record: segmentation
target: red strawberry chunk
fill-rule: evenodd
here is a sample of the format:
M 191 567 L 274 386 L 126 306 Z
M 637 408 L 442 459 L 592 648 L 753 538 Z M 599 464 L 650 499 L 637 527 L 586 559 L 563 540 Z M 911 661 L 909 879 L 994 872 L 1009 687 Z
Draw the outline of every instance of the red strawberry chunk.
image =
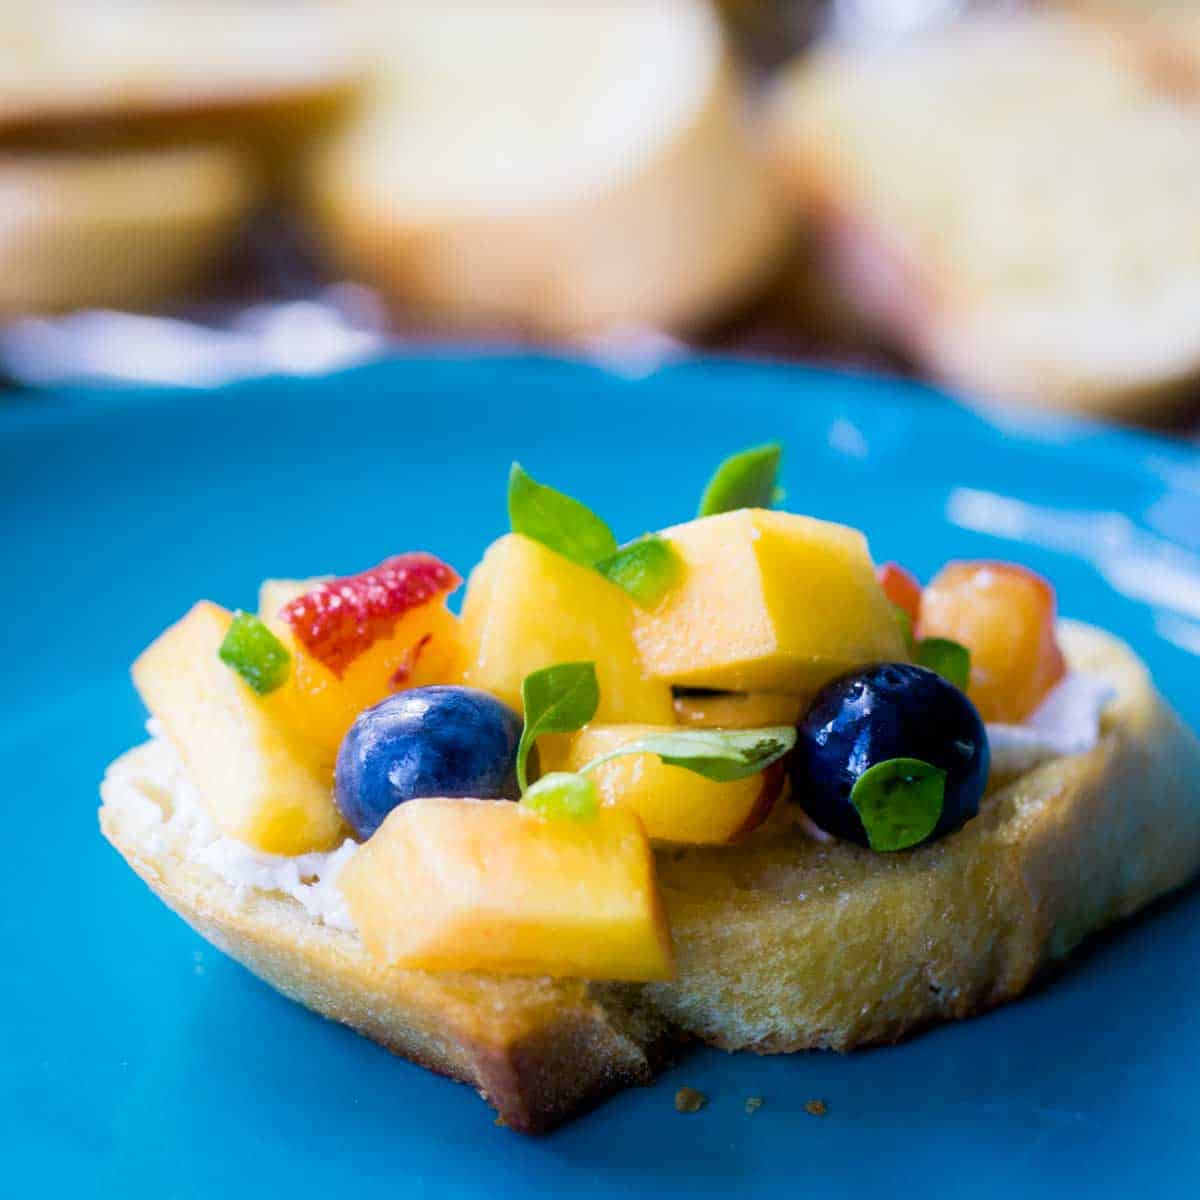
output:
M 922 590 L 920 583 L 908 570 L 894 562 L 887 562 L 877 568 L 877 577 L 890 602 L 905 611 L 915 626 L 919 619 Z
M 398 620 L 408 611 L 455 591 L 462 579 L 451 567 L 428 553 L 409 553 L 391 557 L 369 571 L 323 583 L 287 604 L 280 613 L 305 651 L 341 678 L 349 665 L 377 641 L 391 636 Z

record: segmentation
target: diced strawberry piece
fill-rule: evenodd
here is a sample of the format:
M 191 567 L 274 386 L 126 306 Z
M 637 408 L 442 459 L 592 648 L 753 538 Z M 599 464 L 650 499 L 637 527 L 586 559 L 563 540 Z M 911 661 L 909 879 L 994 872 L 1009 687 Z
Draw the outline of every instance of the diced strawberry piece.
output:
M 887 562 L 877 567 L 877 577 L 888 599 L 907 614 L 915 626 L 919 619 L 922 590 L 920 583 L 912 573 L 895 562 Z
M 298 643 L 340 679 L 349 665 L 377 641 L 390 637 L 399 618 L 409 611 L 455 590 L 462 580 L 455 570 L 429 553 L 410 553 L 392 557 L 369 571 L 323 583 L 285 605 L 280 616 L 290 625 Z

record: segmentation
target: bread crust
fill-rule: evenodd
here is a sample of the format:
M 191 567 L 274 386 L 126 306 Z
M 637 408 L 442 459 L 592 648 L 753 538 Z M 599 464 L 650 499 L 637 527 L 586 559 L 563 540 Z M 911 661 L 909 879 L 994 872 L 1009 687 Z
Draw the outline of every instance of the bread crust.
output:
M 232 237 L 258 196 L 258 175 L 248 157 L 234 148 L 216 144 L 177 148 L 126 150 L 105 154 L 72 151 L 0 155 L 0 201 L 6 216 L 0 235 L 0 315 L 23 315 L 97 306 L 138 308 L 156 305 L 202 283 L 215 258 Z
M 152 788 L 104 787 L 102 832 L 157 894 L 204 936 L 286 995 L 433 1070 L 472 1084 L 518 1131 L 542 1132 L 624 1086 L 650 1082 L 667 1053 L 691 1036 L 727 1048 L 773 1053 L 889 1042 L 932 1022 L 971 1016 L 1016 996 L 1089 935 L 1187 882 L 1200 867 L 1200 744 L 1156 693 L 1142 665 L 1124 644 L 1097 630 L 1067 622 L 1060 631 L 1071 666 L 1104 675 L 1116 690 L 1099 745 L 1085 755 L 1054 760 L 990 793 L 978 818 L 952 837 L 908 853 L 882 856 L 849 844 L 816 844 L 790 825 L 785 805 L 763 830 L 733 847 L 661 850 L 658 865 L 680 965 L 676 982 L 643 987 L 467 974 L 438 974 L 385 968 L 368 957 L 356 935 L 318 924 L 286 896 L 251 891 L 241 896 L 211 872 L 188 861 L 186 838 L 159 818 L 170 799 Z M 110 768 L 109 779 L 137 780 L 152 746 L 132 750 Z
M 89 0 L 40 0 L 25 12 L 5 13 L 5 39 L 0 48 L 0 138 L 6 144 L 55 145 L 80 138 L 105 140 L 113 127 L 128 131 L 155 122 L 224 121 L 226 134 L 237 136 L 237 125 L 262 113 L 279 115 L 313 109 L 350 96 L 372 62 L 371 48 L 358 15 L 314 0 L 293 4 L 288 12 L 272 12 L 252 3 L 165 0 L 150 6 L 135 0 L 108 0 L 101 13 Z M 91 53 L 90 38 L 100 40 L 98 53 Z
M 976 819 L 950 838 L 899 855 L 879 855 L 846 843 L 822 845 L 780 824 L 733 848 L 688 850 L 660 863 L 660 880 L 672 924 L 679 968 L 675 983 L 648 988 L 654 1004 L 683 1031 L 726 1049 L 771 1053 L 892 1042 L 927 1024 L 974 1015 L 1015 997 L 1086 937 L 1189 881 L 1200 866 L 1200 745 L 1155 691 L 1142 664 L 1124 644 L 1098 630 L 1065 621 L 1060 634 L 1071 666 L 1104 675 L 1116 689 L 1099 744 L 1087 754 L 1050 761 L 990 793 Z
M 169 807 L 170 799 L 147 781 L 142 792 L 107 786 L 99 820 L 103 834 L 156 894 L 202 936 L 291 999 L 350 1027 L 422 1066 L 472 1085 L 510 1127 L 525 1133 L 543 1132 L 622 1087 L 650 1082 L 668 1047 L 664 1024 L 646 1008 L 636 989 L 578 981 L 492 976 L 481 973 L 432 973 L 389 968 L 370 958 L 357 935 L 313 921 L 297 902 L 282 894 L 236 890 L 210 870 L 188 861 L 187 838 L 137 802 Z M 128 752 L 110 768 L 108 780 L 138 779 L 156 749 L 151 743 Z

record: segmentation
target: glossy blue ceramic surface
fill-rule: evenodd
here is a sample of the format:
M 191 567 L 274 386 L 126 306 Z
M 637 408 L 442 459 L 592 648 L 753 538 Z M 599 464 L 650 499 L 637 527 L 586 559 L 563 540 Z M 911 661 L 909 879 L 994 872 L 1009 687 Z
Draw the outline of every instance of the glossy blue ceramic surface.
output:
M 1197 1021 L 1200 903 L 1193 892 L 1164 905 L 1090 949 L 1063 974 L 1018 1004 L 881 1051 L 769 1059 L 696 1051 L 651 1088 L 630 1091 L 551 1137 L 529 1141 L 493 1125 L 491 1112 L 466 1088 L 428 1074 L 284 1000 L 198 938 L 152 896 L 96 832 L 97 785 L 106 763 L 141 736 L 143 714 L 126 675 L 134 654 L 198 597 L 252 607 L 260 578 L 358 570 L 402 549 L 430 549 L 465 570 L 505 527 L 504 482 L 512 458 L 603 512 L 623 539 L 690 516 L 712 465 L 734 448 L 782 439 L 788 507 L 864 527 L 877 558 L 898 558 L 926 577 L 948 556 L 1019 557 L 1056 581 L 1064 613 L 1111 627 L 1131 641 L 1191 723 L 1200 722 L 1200 462 L 1189 450 L 1148 438 L 1055 422 L 1006 432 L 916 386 L 857 377 L 719 363 L 681 365 L 633 382 L 590 367 L 534 359 L 394 362 L 323 380 L 258 383 L 217 393 L 87 392 L 0 402 L 0 740 L 5 816 L 0 941 L 0 1195 L 168 1198 L 553 1196 L 558 1200 L 628 1195 L 711 1197 L 1195 1196 L 1200 1160 Z M 671 1097 L 681 1083 L 711 1097 L 699 1115 L 677 1115 Z M 805 1115 L 808 1099 L 824 1099 L 828 1116 Z M 766 1099 L 754 1116 L 742 1111 L 747 1096 Z

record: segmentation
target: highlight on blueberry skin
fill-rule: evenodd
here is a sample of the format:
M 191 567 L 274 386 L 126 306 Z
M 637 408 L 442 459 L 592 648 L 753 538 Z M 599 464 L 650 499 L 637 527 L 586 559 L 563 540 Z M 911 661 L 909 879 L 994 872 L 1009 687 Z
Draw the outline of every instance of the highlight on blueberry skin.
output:
M 798 739 L 790 764 L 792 795 L 818 827 L 838 838 L 877 849 L 899 849 L 936 840 L 957 830 L 976 815 L 987 784 L 990 760 L 986 731 L 980 715 L 964 693 L 931 670 L 905 663 L 883 663 L 856 670 L 831 681 L 820 691 L 798 726 Z
M 523 722 L 518 714 L 490 694 L 477 689 L 454 686 L 430 686 L 408 690 L 389 697 L 360 714 L 341 744 L 335 765 L 335 800 L 340 812 L 359 838 L 369 838 L 394 808 L 409 800 L 426 797 L 497 799 L 519 799 L 514 765 Z

